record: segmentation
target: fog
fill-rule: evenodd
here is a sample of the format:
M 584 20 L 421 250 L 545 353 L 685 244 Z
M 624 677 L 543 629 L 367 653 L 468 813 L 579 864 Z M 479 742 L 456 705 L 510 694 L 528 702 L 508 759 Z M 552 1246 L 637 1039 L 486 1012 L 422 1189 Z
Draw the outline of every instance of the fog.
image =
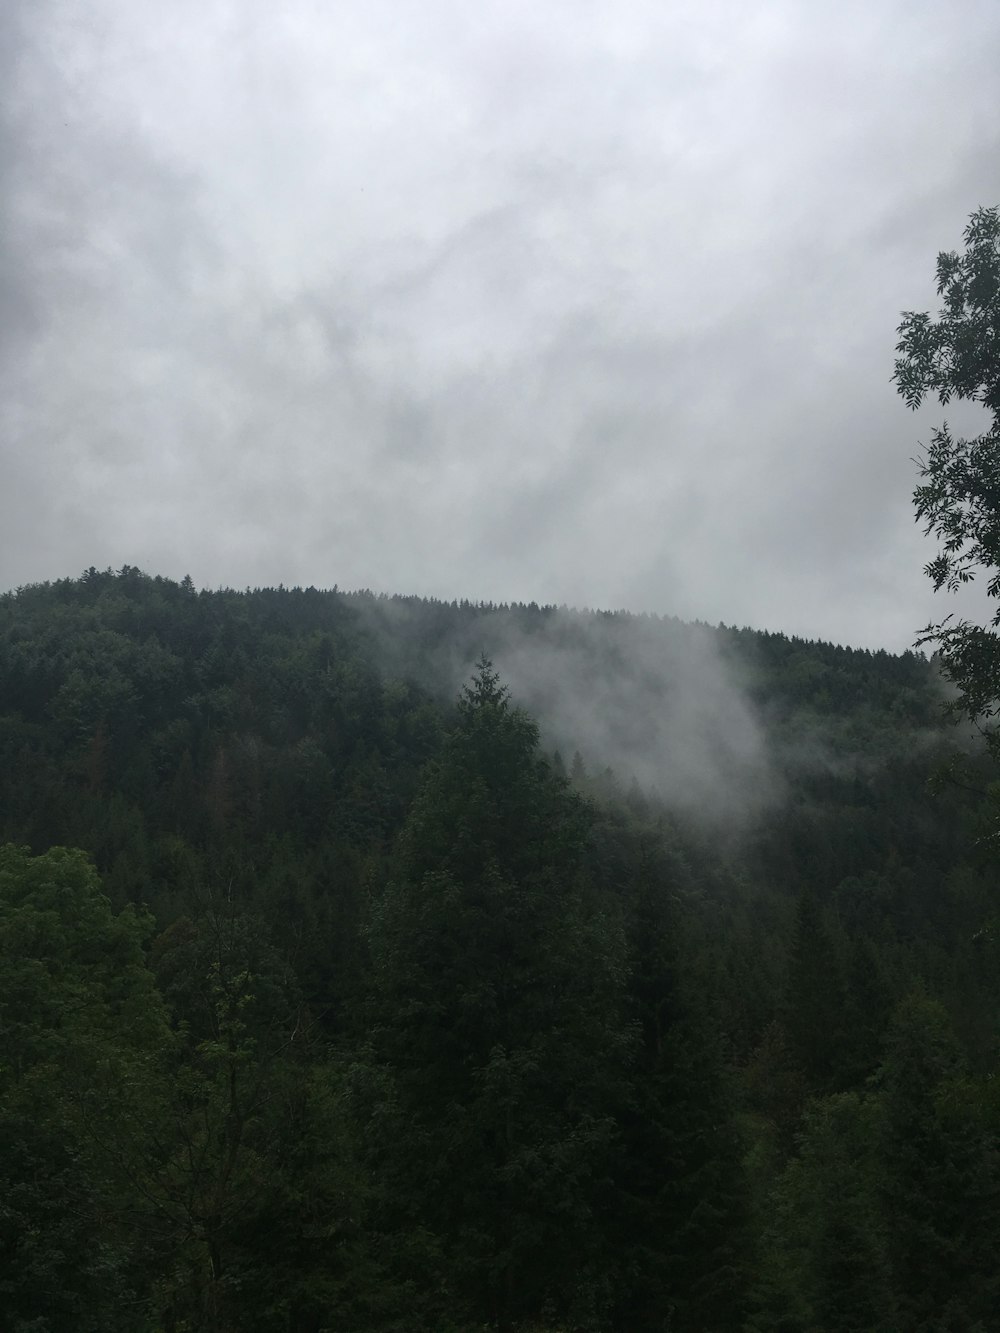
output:
M 378 640 L 383 661 L 396 673 L 413 674 L 436 693 L 455 695 L 468 681 L 483 654 L 490 659 L 516 704 L 538 721 L 545 749 L 559 752 L 569 769 L 577 751 L 591 777 L 610 768 L 624 792 L 634 780 L 645 794 L 661 799 L 668 808 L 703 822 L 743 823 L 778 798 L 781 788 L 770 758 L 766 730 L 747 693 L 744 664 L 724 652 L 724 636 L 710 626 L 665 618 L 533 606 L 452 608 L 410 600 L 361 597 L 351 599 Z

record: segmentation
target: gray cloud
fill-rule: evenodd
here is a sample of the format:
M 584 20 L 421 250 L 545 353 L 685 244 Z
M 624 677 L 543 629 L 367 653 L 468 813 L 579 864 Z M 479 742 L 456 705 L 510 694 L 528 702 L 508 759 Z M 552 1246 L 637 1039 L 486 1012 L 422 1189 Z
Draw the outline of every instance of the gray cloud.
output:
M 1000 12 L 990 3 L 707 3 L 401 4 L 180 0 L 168 9 L 150 0 L 5 5 L 0 140 L 5 240 L 0 266 L 0 409 L 6 483 L 0 491 L 0 582 L 5 586 L 125 562 L 207 583 L 305 582 L 462 596 L 624 606 L 900 649 L 937 610 L 920 571 L 931 551 L 911 521 L 912 458 L 940 412 L 908 417 L 888 382 L 900 309 L 931 307 L 934 254 L 957 244 L 968 212 L 1000 198 Z

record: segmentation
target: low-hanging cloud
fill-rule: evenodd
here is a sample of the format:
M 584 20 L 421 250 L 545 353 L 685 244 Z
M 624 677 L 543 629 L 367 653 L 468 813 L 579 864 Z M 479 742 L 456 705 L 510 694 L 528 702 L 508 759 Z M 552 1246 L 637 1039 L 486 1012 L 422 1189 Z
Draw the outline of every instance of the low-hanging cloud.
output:
M 705 625 L 660 618 L 532 606 L 444 608 L 439 617 L 433 604 L 360 594 L 351 599 L 378 643 L 381 659 L 391 672 L 419 677 L 432 690 L 454 694 L 467 682 L 479 657 L 488 656 L 516 702 L 538 720 L 545 748 L 559 751 L 568 768 L 577 752 L 593 777 L 610 767 L 624 794 L 632 782 L 673 811 L 711 825 L 741 826 L 779 797 L 782 783 L 773 765 L 766 732 L 740 676 L 738 663 L 724 651 L 722 633 Z
M 0 399 L 4 484 L 0 491 L 0 587 L 124 562 L 205 584 L 334 583 L 441 596 L 618 606 L 762 626 L 855 644 L 903 648 L 936 611 L 920 570 L 930 553 L 911 519 L 912 457 L 929 430 L 905 414 L 888 381 L 900 308 L 931 306 L 934 253 L 957 243 L 967 214 L 1000 196 L 1000 14 L 993 3 L 800 5 L 797 0 L 518 4 L 340 4 L 135 0 L 13 0 L 0 11 L 0 211 Z

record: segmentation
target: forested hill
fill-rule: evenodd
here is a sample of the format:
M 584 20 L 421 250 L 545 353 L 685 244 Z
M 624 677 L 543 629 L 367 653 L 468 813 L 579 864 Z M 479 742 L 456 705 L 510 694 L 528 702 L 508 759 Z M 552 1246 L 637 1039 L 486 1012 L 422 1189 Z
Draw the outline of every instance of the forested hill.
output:
M 893 655 L 655 617 L 290 589 L 209 592 L 126 568 L 22 589 L 0 598 L 0 844 L 0 1092 L 0 1302 L 15 1330 L 436 1330 L 844 1330 L 990 1327 L 996 1307 L 1000 1209 L 995 812 L 988 759 L 948 717 L 935 666 L 916 654 Z

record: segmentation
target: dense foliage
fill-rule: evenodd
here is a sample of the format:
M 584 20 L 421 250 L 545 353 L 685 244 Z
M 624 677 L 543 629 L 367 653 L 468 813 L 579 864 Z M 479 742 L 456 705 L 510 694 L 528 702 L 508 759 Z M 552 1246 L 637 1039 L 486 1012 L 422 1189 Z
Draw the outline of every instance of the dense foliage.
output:
M 1000 1011 L 990 762 L 944 718 L 934 663 L 737 630 L 543 608 L 457 605 L 298 589 L 205 592 L 128 568 L 23 589 L 0 599 L 0 953 L 0 1307 L 11 1330 L 235 1331 L 716 1330 L 988 1329 L 995 1316 L 1000 1235 L 1000 1102 L 994 1077 Z M 620 721 L 613 769 L 585 706 L 625 679 L 644 716 Z M 525 689 L 508 689 L 505 653 Z M 736 800 L 748 772 L 756 799 Z M 947 776 L 961 754 L 962 785 Z
M 985 577 L 987 596 L 1000 599 L 1000 524 L 998 446 L 1000 442 L 1000 207 L 976 209 L 964 230 L 965 253 L 941 252 L 936 261 L 936 289 L 944 303 L 935 321 L 927 312 L 905 312 L 900 326 L 894 380 L 908 407 L 917 408 L 930 393 L 945 407 L 954 399 L 976 401 L 987 413 L 983 431 L 970 438 L 956 437 L 946 423 L 934 431 L 920 467 L 921 483 L 913 494 L 917 516 L 940 542 L 938 554 L 925 568 L 936 589 L 954 592 L 977 577 Z M 959 689 L 962 706 L 972 717 L 993 717 L 999 710 L 1000 608 L 986 626 L 950 616 L 925 630 L 925 641 L 939 644 L 949 675 Z

